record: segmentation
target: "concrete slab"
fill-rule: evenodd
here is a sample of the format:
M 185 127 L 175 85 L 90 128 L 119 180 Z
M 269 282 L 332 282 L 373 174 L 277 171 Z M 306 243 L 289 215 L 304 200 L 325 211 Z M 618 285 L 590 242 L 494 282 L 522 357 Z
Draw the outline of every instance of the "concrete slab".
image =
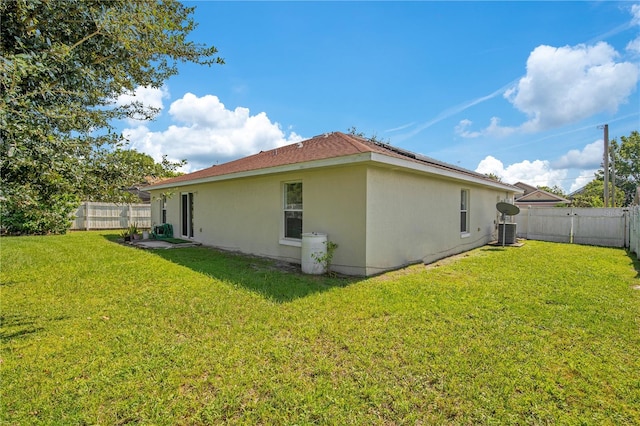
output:
M 507 247 L 520 247 L 524 246 L 524 242 L 518 241 L 515 243 L 505 243 L 504 246 Z M 491 241 L 493 242 L 489 242 L 488 245 L 493 246 L 498 246 L 502 247 L 503 245 L 503 243 L 498 241 Z
M 136 240 L 129 243 L 132 245 L 139 248 L 148 249 L 166 249 L 179 248 L 200 246 L 202 243 L 195 242 L 173 243 L 163 240 L 159 240 L 148 239 L 144 240 Z
M 175 245 L 165 241 L 159 240 L 139 240 L 132 242 L 132 245 L 142 248 L 151 249 L 169 249 L 174 247 Z

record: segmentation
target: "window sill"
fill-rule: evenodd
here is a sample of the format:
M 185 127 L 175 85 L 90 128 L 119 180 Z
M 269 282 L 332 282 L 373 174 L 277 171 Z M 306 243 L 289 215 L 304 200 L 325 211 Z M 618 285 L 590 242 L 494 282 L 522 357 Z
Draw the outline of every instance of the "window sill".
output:
M 470 234 L 472 233 L 465 232 L 461 233 L 460 237 L 463 238 L 468 238 L 472 235 Z
M 279 240 L 279 244 L 289 246 L 297 247 L 301 247 L 303 245 L 302 244 L 301 240 L 297 239 L 291 239 L 283 238 Z

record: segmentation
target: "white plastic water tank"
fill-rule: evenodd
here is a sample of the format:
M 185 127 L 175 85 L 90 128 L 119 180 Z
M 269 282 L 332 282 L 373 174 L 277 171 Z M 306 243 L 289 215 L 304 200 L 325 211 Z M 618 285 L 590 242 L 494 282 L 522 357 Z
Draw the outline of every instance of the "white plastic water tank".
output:
M 318 260 L 318 258 L 321 258 L 327 254 L 327 234 L 315 232 L 301 234 L 302 236 L 301 259 L 302 272 L 308 274 L 322 274 L 326 272 L 326 267 L 325 263 Z

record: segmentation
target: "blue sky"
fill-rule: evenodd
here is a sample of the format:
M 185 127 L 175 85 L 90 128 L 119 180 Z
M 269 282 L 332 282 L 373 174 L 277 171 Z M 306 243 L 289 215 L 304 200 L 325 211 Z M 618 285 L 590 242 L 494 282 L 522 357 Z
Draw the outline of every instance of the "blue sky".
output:
M 191 40 L 216 46 L 227 64 L 208 68 L 185 63 L 162 89 L 139 88 L 134 97 L 162 110 L 155 122 L 121 122 L 132 147 L 160 159 L 164 153 L 173 159 L 187 159 L 189 172 L 332 131 L 345 131 L 352 127 L 391 144 L 473 170 L 496 173 L 509 183 L 521 181 L 534 185 L 558 185 L 571 192 L 591 180 L 602 159 L 603 131 L 597 127 L 608 122 L 610 139 L 628 135 L 634 130 L 640 130 L 639 66 L 640 52 L 640 3 L 634 2 L 211 2 L 184 2 L 196 8 L 194 18 L 199 25 Z

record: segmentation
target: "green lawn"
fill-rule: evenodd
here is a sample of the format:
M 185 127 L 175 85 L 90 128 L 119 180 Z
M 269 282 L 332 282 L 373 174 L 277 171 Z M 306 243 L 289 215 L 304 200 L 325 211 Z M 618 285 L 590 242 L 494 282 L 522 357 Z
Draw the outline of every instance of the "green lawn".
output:
M 81 232 L 64 236 L 0 238 L 1 282 L 1 424 L 337 424 L 640 424 L 640 298 L 638 266 L 623 250 L 529 241 L 521 248 L 484 247 L 432 267 L 419 265 L 369 279 L 309 277 L 282 271 L 269 261 L 223 253 L 202 247 L 144 251 L 113 243 L 116 233 Z

